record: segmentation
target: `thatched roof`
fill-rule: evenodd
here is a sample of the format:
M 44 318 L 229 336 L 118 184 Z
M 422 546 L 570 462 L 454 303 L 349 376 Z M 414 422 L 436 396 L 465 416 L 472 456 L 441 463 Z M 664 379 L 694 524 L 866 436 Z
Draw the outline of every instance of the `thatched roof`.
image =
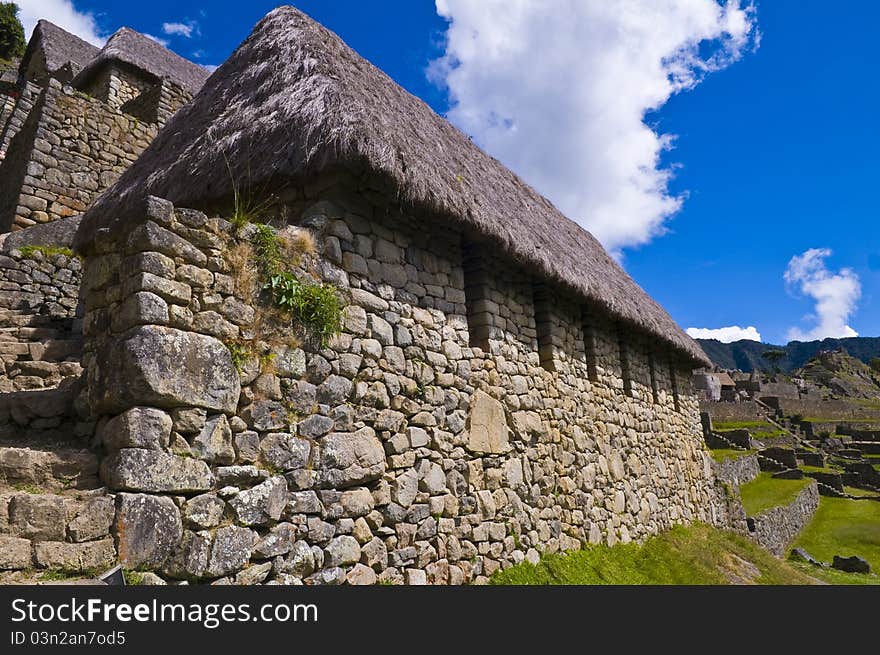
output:
M 113 34 L 97 55 L 75 79 L 74 84 L 80 84 L 96 72 L 107 62 L 119 62 L 136 68 L 154 77 L 172 81 L 194 94 L 198 91 L 210 75 L 207 69 L 184 58 L 169 50 L 156 41 L 127 27 L 123 27 Z
M 55 73 L 69 62 L 73 62 L 76 71 L 81 70 L 98 55 L 100 49 L 46 20 L 39 20 L 33 31 L 20 65 L 20 71 L 25 72 L 32 58 L 39 53 L 43 54 L 49 74 Z
M 125 217 L 147 193 L 168 199 L 180 206 L 203 208 L 232 194 L 231 178 L 249 181 L 253 188 L 272 188 L 276 182 L 301 180 L 328 170 L 366 166 L 393 186 L 398 200 L 434 219 L 452 221 L 465 230 L 488 237 L 515 260 L 576 293 L 623 322 L 638 327 L 698 365 L 711 365 L 702 350 L 611 258 L 593 236 L 566 217 L 508 169 L 474 145 L 469 138 L 350 49 L 336 35 L 290 6 L 273 10 L 256 27 L 250 36 L 207 82 L 191 103 L 177 112 L 143 154 L 87 212 L 76 238 L 77 247 L 86 252 L 98 229 L 125 230 Z

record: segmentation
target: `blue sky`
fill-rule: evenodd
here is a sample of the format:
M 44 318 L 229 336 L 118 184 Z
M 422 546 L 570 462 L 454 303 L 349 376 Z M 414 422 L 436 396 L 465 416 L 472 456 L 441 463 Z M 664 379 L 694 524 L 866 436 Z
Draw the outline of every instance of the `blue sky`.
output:
M 880 281 L 880 233 L 870 228 L 877 216 L 878 86 L 873 80 L 878 57 L 875 45 L 880 6 L 865 2 L 847 3 L 846 11 L 815 0 L 771 0 L 733 3 L 744 11 L 722 14 L 713 0 L 672 0 L 664 15 L 650 16 L 650 0 L 630 0 L 629 7 L 648 7 L 639 15 L 616 15 L 603 0 L 560 0 L 561 11 L 550 15 L 544 3 L 450 0 L 393 1 L 303 0 L 293 3 L 337 33 L 356 50 L 465 131 L 601 238 L 634 278 L 685 327 L 755 326 L 765 341 L 786 342 L 789 336 L 880 336 L 880 305 L 873 300 Z M 104 37 L 123 24 L 166 40 L 170 49 L 206 65 L 220 64 L 275 2 L 174 2 L 126 3 L 95 0 L 24 0 L 22 4 L 52 20 L 70 9 L 95 20 L 78 27 Z M 684 69 L 685 83 L 669 85 L 667 73 Z M 671 58 L 683 68 L 669 69 Z

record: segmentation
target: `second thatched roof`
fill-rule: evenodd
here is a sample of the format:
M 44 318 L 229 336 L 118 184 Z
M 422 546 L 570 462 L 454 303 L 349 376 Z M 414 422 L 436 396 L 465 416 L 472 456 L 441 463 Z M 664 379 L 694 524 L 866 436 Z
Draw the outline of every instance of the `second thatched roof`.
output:
M 70 62 L 72 62 L 75 73 L 83 68 L 99 54 L 99 48 L 74 35 L 46 20 L 39 20 L 32 34 L 23 57 L 20 70 L 24 73 L 32 59 L 42 52 L 48 74 L 53 74 Z
M 77 77 L 74 83 L 79 84 L 92 75 L 106 62 L 119 62 L 136 68 L 157 78 L 170 80 L 195 95 L 210 75 L 207 69 L 184 58 L 169 50 L 159 43 L 143 34 L 124 26 L 115 32 L 108 40 L 104 46 Z
M 125 215 L 146 195 L 161 196 L 180 206 L 203 207 L 232 195 L 231 179 L 246 180 L 255 188 L 269 188 L 278 181 L 302 180 L 325 171 L 366 166 L 392 185 L 399 200 L 437 221 L 450 221 L 490 239 L 522 265 L 567 288 L 622 322 L 639 328 L 696 365 L 711 364 L 701 348 L 675 324 L 671 317 L 633 281 L 588 232 L 560 213 L 553 205 L 496 160 L 478 148 L 470 139 L 348 47 L 339 37 L 289 5 L 272 11 L 258 24 L 251 35 L 213 75 L 192 102 L 174 116 L 138 160 L 96 202 L 85 215 L 76 240 L 77 247 L 86 252 L 98 229 L 125 230 Z

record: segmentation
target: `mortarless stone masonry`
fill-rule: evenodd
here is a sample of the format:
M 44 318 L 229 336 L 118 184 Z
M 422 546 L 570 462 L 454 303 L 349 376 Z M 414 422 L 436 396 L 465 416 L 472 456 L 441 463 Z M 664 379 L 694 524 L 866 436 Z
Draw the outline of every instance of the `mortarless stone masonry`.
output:
M 501 257 L 486 258 L 479 276 L 466 264 L 470 251 L 454 230 L 373 202 L 345 178 L 317 194 L 300 191 L 287 212 L 311 231 L 321 253 L 302 264 L 338 286 L 346 301 L 343 332 L 327 346 L 272 345 L 273 365 L 264 371 L 254 356 L 236 373 L 225 343 L 255 338 L 255 314 L 229 256 L 236 244 L 231 224 L 151 198 L 140 225 L 127 234 L 106 235 L 84 259 L 85 364 L 92 407 L 104 407 L 98 430 L 108 451 L 101 473 L 111 488 L 173 499 L 155 510 L 172 527 L 182 520 L 182 536 L 150 551 L 152 567 L 168 579 L 253 582 L 247 573 L 265 561 L 257 581 L 296 584 L 397 582 L 451 584 L 485 581 L 494 571 L 548 552 L 640 540 L 678 523 L 700 520 L 727 525 L 727 502 L 717 488 L 701 434 L 697 399 L 689 388 L 690 370 L 638 333 L 620 327 L 552 287 L 543 287 L 542 325 L 536 325 L 534 289 L 529 275 Z M 116 534 L 120 553 L 140 552 L 133 531 Z M 467 307 L 484 318 L 476 326 L 485 348 L 472 346 Z M 156 342 L 175 354 L 167 360 L 142 344 Z M 540 329 L 553 336 L 542 353 L 537 345 Z M 628 373 L 622 369 L 621 343 L 625 348 Z
M 11 140 L 7 154 L 0 167 L 0 230 L 7 231 L 81 214 L 97 193 L 111 185 L 155 137 L 158 127 L 157 123 L 147 123 L 70 88 L 65 91 L 57 81 L 52 80 L 49 87 L 43 91 L 20 131 Z

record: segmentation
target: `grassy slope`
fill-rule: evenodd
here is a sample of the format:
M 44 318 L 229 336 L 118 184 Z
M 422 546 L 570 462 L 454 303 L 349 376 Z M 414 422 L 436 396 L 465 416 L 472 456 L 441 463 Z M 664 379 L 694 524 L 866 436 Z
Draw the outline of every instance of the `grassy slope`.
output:
M 818 510 L 812 520 L 801 533 L 794 545 L 804 549 L 817 559 L 830 563 L 835 555 L 848 556 L 856 554 L 868 560 L 874 572 L 880 572 L 880 502 L 866 500 L 860 501 L 822 496 Z
M 762 472 L 756 479 L 740 487 L 740 493 L 743 505 L 747 515 L 752 516 L 770 508 L 788 504 L 794 500 L 802 489 L 812 481 L 808 478 L 797 480 L 789 480 L 773 478 L 771 473 Z
M 745 537 L 728 531 L 719 530 L 703 524 L 695 524 L 688 527 L 679 526 L 650 539 L 643 545 L 592 546 L 572 553 L 545 556 L 537 565 L 525 563 L 494 574 L 492 584 L 511 585 L 677 584 L 688 585 L 727 584 L 737 577 L 763 584 L 812 584 L 816 582 L 807 572 L 776 558 Z
M 742 450 L 722 448 L 720 449 L 709 449 L 710 454 L 715 461 L 720 462 L 732 459 L 738 459 L 747 455 L 753 454 L 757 451 L 753 449 L 747 450 Z

